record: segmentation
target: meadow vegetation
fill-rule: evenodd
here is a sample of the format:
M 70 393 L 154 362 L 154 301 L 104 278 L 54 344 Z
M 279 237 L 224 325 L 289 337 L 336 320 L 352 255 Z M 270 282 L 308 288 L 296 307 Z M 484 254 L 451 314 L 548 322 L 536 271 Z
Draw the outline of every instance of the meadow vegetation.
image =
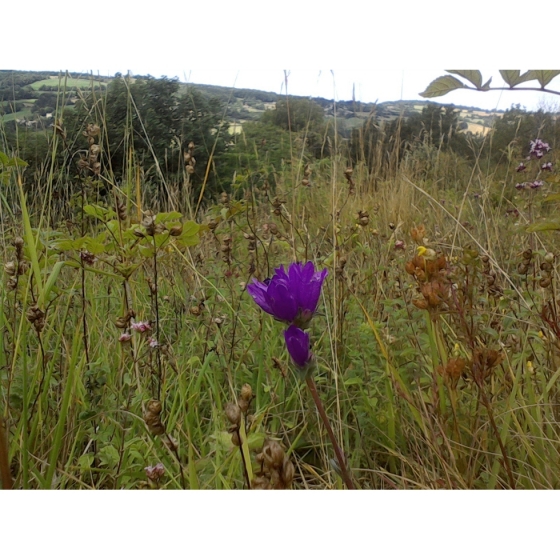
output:
M 3 271 L 0 286 L 0 477 L 2 487 L 42 489 L 222 489 L 265 488 L 334 489 L 351 485 L 363 489 L 560 488 L 560 326 L 558 288 L 558 224 L 560 127 L 556 113 L 529 113 L 513 106 L 484 138 L 459 131 L 454 108 L 431 104 L 420 116 L 383 122 L 374 116 L 346 136 L 311 102 L 286 99 L 231 137 L 222 102 L 168 80 L 122 80 L 84 92 L 70 110 L 63 89 L 53 98 L 54 127 L 30 131 L 0 120 L 0 222 Z M 246 287 L 258 279 L 263 290 L 279 266 L 310 261 L 318 272 L 327 269 L 313 322 L 305 322 L 315 363 L 309 379 L 302 375 L 280 322 L 257 306 Z M 343 451 L 344 469 L 329 429 Z

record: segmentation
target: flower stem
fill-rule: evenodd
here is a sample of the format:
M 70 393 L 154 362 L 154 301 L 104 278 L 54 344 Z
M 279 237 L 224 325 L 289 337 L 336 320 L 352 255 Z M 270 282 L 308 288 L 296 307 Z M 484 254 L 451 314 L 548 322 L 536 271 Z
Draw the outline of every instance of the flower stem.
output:
M 335 452 L 338 463 L 340 467 L 341 475 L 348 489 L 356 489 L 346 465 L 346 461 L 343 453 L 337 441 L 329 420 L 327 416 L 318 393 L 314 379 L 310 376 L 306 376 L 306 382 L 315 403 L 318 412 L 327 431 Z

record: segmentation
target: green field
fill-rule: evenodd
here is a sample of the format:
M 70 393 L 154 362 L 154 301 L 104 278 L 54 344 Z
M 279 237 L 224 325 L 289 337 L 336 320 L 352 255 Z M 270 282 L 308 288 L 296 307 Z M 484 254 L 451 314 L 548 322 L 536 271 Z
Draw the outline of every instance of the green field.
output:
M 87 89 L 92 87 L 92 85 L 97 86 L 106 86 L 108 81 L 101 81 L 94 78 L 90 79 L 75 79 L 77 78 L 51 77 L 53 78 L 38 81 L 31 84 L 32 88 L 38 91 L 43 85 L 51 87 L 70 88 L 76 88 Z

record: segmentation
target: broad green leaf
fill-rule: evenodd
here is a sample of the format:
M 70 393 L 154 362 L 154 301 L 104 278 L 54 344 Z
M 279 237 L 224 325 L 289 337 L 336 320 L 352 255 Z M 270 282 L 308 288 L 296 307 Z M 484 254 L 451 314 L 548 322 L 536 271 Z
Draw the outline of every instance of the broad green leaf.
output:
M 85 213 L 98 219 L 105 222 L 111 219 L 116 217 L 116 213 L 111 209 L 103 207 L 99 205 L 92 204 L 90 205 L 86 205 L 83 209 Z
M 529 233 L 545 231 L 555 231 L 560 230 L 560 222 L 556 221 L 545 221 L 541 222 L 535 223 L 526 228 L 526 231 Z
M 531 75 L 529 79 L 534 79 L 538 80 L 543 89 L 552 79 L 560 74 L 560 70 L 530 70 L 527 74 Z
M 173 212 L 159 213 L 155 216 L 154 223 L 156 224 L 163 223 L 167 223 L 167 222 L 180 220 L 182 218 L 182 214 L 176 211 L 171 211 Z
M 4 153 L 0 151 L 0 166 L 7 166 L 8 164 L 9 159 L 7 155 Z
M 480 71 L 476 70 L 445 70 L 450 73 L 458 75 L 466 79 L 474 85 L 478 89 L 482 89 L 482 76 Z
M 200 229 L 200 225 L 195 222 L 191 220 L 187 221 L 183 224 L 183 230 L 182 235 L 185 235 L 189 237 L 194 235 L 198 233 Z
M 513 87 L 521 82 L 520 70 L 499 70 L 502 77 L 508 86 Z
M 449 75 L 448 75 L 437 78 L 431 82 L 425 91 L 419 94 L 423 97 L 427 98 L 431 98 L 445 95 L 454 90 L 464 88 L 465 86 L 460 80 Z

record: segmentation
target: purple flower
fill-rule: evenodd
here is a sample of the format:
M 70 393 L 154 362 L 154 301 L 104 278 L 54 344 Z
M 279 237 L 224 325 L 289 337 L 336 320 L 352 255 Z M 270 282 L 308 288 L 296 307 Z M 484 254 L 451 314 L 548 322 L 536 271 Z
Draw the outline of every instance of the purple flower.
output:
M 526 165 L 522 162 L 517 166 L 516 170 L 517 172 L 521 172 L 525 170 L 526 169 Z
M 530 188 L 535 189 L 542 187 L 544 184 L 544 182 L 540 180 L 536 180 L 534 181 L 528 185 Z
M 284 337 L 288 351 L 295 365 L 300 368 L 304 368 L 311 362 L 313 356 L 310 350 L 310 335 L 294 325 L 289 326 L 284 332 Z
M 517 183 L 515 186 L 516 189 L 520 190 L 525 188 L 525 183 Z
M 544 170 L 548 171 L 552 171 L 552 166 L 553 166 L 552 162 L 548 162 L 543 164 L 542 163 L 541 169 Z
M 550 147 L 549 144 L 544 142 L 540 139 L 535 140 L 530 142 L 531 149 L 530 150 L 530 155 L 532 155 L 539 159 L 543 157 L 544 153 L 550 151 Z
M 299 263 L 292 263 L 286 272 L 283 266 L 276 269 L 273 278 L 263 282 L 253 279 L 253 283 L 247 286 L 247 290 L 257 304 L 266 312 L 274 316 L 277 320 L 298 325 L 303 328 L 307 326 L 317 308 L 323 282 L 328 272 L 326 268 L 321 271 L 315 271 L 314 264 L 310 261 L 305 264 Z

